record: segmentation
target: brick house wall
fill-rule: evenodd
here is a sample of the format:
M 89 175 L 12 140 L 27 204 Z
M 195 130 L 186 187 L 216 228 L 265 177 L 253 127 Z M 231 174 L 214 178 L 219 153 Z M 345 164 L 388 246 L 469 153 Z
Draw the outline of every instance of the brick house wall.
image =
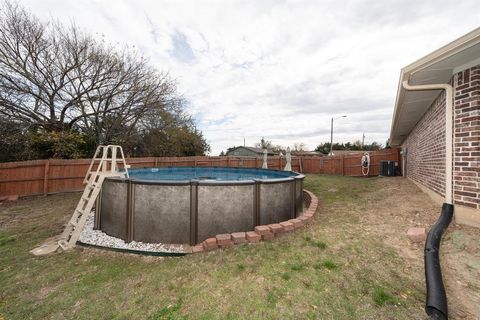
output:
M 442 92 L 427 111 L 403 143 L 402 148 L 407 150 L 406 165 L 406 173 L 408 177 L 444 197 L 445 191 L 445 97 L 445 93 Z
M 450 82 L 454 87 L 454 157 L 453 181 L 454 203 L 472 209 L 480 209 L 480 66 L 476 66 L 455 74 Z M 445 192 L 445 93 L 442 91 L 403 143 L 402 148 L 407 150 L 407 155 L 405 161 L 405 172 L 408 177 L 443 197 Z
M 454 169 L 453 173 L 454 181 L 454 203 L 475 209 L 480 209 L 480 65 L 457 73 L 453 78 L 453 82 L 455 90 L 454 107 Z

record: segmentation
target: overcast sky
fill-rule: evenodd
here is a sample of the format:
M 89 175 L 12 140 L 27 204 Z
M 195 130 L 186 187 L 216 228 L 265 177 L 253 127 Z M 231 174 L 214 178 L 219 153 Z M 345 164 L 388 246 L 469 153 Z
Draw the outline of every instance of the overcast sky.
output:
M 228 147 L 242 145 L 245 136 L 247 145 L 252 145 L 260 140 L 262 136 L 276 144 L 287 146 L 302 141 L 310 150 L 320 143 L 330 141 L 330 117 L 346 114 L 347 118 L 336 120 L 334 140 L 343 142 L 359 140 L 365 132 L 367 142 L 377 141 L 383 144 L 388 138 L 400 69 L 406 65 L 474 29 L 480 25 L 480 12 L 477 1 L 419 1 L 415 0 L 383 1 L 291 1 L 269 0 L 243 1 L 192 1 L 46 0 L 19 0 L 24 6 L 44 21 L 53 18 L 68 23 L 73 20 L 82 29 L 114 43 L 134 45 L 160 70 L 167 71 L 178 81 L 178 89 L 189 101 L 188 112 L 192 114 L 211 146 L 213 156 Z

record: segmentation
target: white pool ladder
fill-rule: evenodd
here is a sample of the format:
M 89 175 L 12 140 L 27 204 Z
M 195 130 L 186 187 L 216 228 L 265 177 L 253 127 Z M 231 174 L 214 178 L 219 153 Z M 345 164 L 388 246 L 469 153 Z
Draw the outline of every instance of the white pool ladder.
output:
M 59 249 L 66 250 L 73 248 L 78 240 L 90 213 L 100 192 L 103 182 L 106 177 L 112 177 L 116 176 L 129 177 L 128 172 L 129 167 L 126 163 L 122 147 L 118 145 L 100 145 L 97 148 L 94 156 L 89 166 L 87 173 L 83 182 L 86 186 L 83 193 L 71 218 L 60 237 L 58 241 L 50 241 L 31 251 L 34 255 L 44 255 L 55 251 Z M 123 166 L 124 172 L 117 171 L 119 161 Z

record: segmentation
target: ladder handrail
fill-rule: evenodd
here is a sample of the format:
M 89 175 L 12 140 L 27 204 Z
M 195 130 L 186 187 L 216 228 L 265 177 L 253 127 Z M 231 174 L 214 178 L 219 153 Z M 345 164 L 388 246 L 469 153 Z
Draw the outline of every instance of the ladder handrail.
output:
M 106 172 L 108 171 L 112 172 L 117 171 L 117 163 L 120 162 L 123 164 L 123 169 L 125 170 L 125 174 L 128 179 L 129 176 L 128 169 L 131 166 L 127 164 L 122 147 L 118 145 L 108 145 L 106 146 L 102 145 L 98 146 L 90 164 L 83 182 L 84 184 L 88 182 L 93 176 L 97 176 L 100 171 Z M 99 161 L 98 165 L 95 171 L 91 171 L 96 161 Z M 116 155 L 118 151 L 120 151 L 121 159 L 119 159 Z M 100 151 L 102 151 L 102 157 L 98 158 Z M 111 158 L 109 160 L 109 150 L 111 154 Z M 108 160 L 110 163 L 110 167 L 108 170 Z
M 89 178 L 92 179 L 92 177 L 96 177 L 100 171 L 101 169 L 103 173 L 104 172 L 106 171 L 104 167 L 107 163 L 105 161 L 107 157 L 108 153 L 109 146 L 103 148 L 103 152 L 102 157 L 99 163 L 94 175 L 93 175 Z M 96 160 L 94 159 L 96 158 L 92 159 L 92 163 Z M 88 171 L 87 174 L 88 176 Z
M 99 153 L 105 146 L 101 145 L 100 145 L 97 147 L 91 162 L 90 163 L 89 168 L 87 170 L 87 175 L 85 177 L 83 182 L 84 184 L 88 182 L 87 177 L 88 177 L 88 173 L 90 172 Z
M 124 155 L 123 150 L 124 149 L 120 147 L 120 151 L 122 160 L 124 167 L 126 177 L 129 178 L 129 174 L 128 170 L 130 167 L 131 166 L 127 165 Z

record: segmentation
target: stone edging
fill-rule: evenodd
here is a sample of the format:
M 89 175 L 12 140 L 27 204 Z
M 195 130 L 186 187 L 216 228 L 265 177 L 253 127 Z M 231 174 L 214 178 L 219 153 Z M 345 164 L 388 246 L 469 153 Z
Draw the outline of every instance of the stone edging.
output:
M 318 207 L 318 198 L 311 192 L 304 189 L 305 205 L 309 204 L 308 209 L 304 210 L 302 215 L 297 218 L 273 224 L 256 226 L 254 231 L 242 232 L 236 232 L 229 234 L 219 234 L 214 237 L 206 239 L 203 242 L 192 247 L 192 253 L 198 253 L 206 251 L 210 251 L 219 248 L 223 248 L 238 244 L 247 243 L 256 243 L 263 241 L 270 240 L 285 233 L 301 228 L 312 220 Z

